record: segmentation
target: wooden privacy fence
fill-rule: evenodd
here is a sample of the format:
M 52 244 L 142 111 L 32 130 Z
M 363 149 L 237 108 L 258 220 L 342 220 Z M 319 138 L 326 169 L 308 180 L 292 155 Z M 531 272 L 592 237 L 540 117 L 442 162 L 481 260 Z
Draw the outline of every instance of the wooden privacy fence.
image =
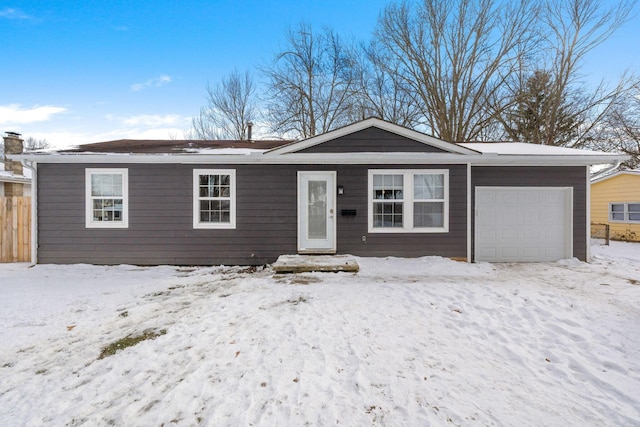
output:
M 15 262 L 29 262 L 31 255 L 31 197 L 15 197 L 0 197 L 0 262 L 4 263 Z

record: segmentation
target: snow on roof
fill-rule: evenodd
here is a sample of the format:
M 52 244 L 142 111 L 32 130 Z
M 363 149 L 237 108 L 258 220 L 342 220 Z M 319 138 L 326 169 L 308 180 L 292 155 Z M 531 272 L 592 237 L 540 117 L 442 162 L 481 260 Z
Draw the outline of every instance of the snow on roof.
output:
M 253 153 L 263 153 L 268 150 L 261 149 L 241 148 L 187 148 L 182 150 L 186 153 L 200 154 L 223 155 L 250 155 Z
M 459 143 L 458 145 L 486 154 L 511 155 L 551 155 L 555 156 L 562 155 L 602 155 L 603 152 L 562 147 L 535 144 L 516 142 L 502 142 L 500 143 Z
M 290 141 L 278 140 L 256 140 L 252 141 L 242 140 L 141 140 L 123 139 L 121 140 L 109 141 L 85 144 L 69 149 L 62 150 L 52 154 L 69 153 L 96 154 L 101 153 L 140 154 L 176 154 L 193 153 L 200 154 L 204 150 L 235 150 L 225 154 L 242 154 L 236 150 L 258 150 L 263 151 L 286 144 Z M 213 152 L 213 154 L 223 154 L 220 152 Z
M 0 180 L 30 180 L 32 176 L 32 171 L 28 168 L 23 168 L 23 175 L 17 175 L 10 171 L 6 171 L 5 168 L 4 163 L 0 162 Z

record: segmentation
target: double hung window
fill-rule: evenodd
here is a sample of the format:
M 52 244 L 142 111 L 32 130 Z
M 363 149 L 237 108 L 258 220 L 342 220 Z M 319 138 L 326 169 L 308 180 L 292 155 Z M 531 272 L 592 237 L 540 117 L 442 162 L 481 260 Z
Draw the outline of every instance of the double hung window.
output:
M 368 179 L 369 189 L 369 232 L 448 232 L 448 170 L 370 170 Z
M 193 224 L 194 228 L 235 228 L 235 170 L 227 169 L 195 169 L 193 177 Z
M 609 208 L 609 220 L 613 222 L 630 222 L 632 223 L 636 222 L 640 223 L 640 202 L 636 202 L 634 203 L 631 202 L 627 203 L 610 203 Z
M 128 169 L 107 168 L 105 169 L 85 169 L 86 210 L 86 228 L 128 228 Z

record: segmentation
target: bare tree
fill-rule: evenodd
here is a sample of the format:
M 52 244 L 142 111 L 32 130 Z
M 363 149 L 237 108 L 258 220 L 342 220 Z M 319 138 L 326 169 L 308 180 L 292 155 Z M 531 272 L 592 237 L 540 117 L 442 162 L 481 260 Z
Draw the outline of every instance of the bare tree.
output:
M 33 151 L 49 149 L 51 146 L 49 142 L 45 139 L 36 139 L 32 137 L 29 137 L 23 141 L 23 147 L 24 151 Z
M 404 80 L 397 77 L 395 72 L 399 62 L 380 46 L 377 42 L 373 41 L 367 46 L 363 46 L 359 56 L 357 97 L 361 118 L 373 116 L 405 127 L 414 128 L 419 124 L 420 111 L 416 103 L 411 89 Z
M 619 96 L 607 111 L 601 122 L 594 130 L 588 144 L 591 147 L 602 150 L 609 151 L 618 151 L 631 156 L 630 160 L 623 163 L 622 167 L 632 169 L 640 167 L 640 79 L 636 78 L 635 83 L 630 91 L 626 92 L 623 96 Z
M 415 8 L 406 3 L 388 5 L 380 19 L 376 32 L 377 39 L 398 63 L 397 75 L 415 95 L 422 116 L 421 120 L 431 133 L 443 139 L 451 141 L 463 141 L 476 139 L 483 135 L 501 111 L 505 94 L 501 92 L 505 78 L 518 68 L 524 54 L 529 50 L 536 11 L 534 3 L 528 0 L 505 1 L 485 0 L 425 0 Z
M 247 70 L 243 75 L 235 69 L 229 76 L 224 78 L 214 87 L 207 85 L 207 104 L 201 108 L 200 113 L 192 119 L 192 128 L 186 135 L 188 139 L 230 139 L 243 140 L 247 139 L 248 123 L 253 122 L 257 119 L 257 106 L 256 87 L 251 74 Z
M 590 141 L 592 131 L 596 129 L 618 97 L 630 89 L 630 80 L 623 76 L 618 84 L 611 89 L 603 82 L 591 89 L 582 79 L 580 68 L 588 53 L 607 39 L 627 20 L 636 0 L 622 1 L 604 11 L 597 0 L 546 0 L 540 10 L 540 34 L 539 53 L 530 64 L 525 64 L 517 74 L 516 84 L 512 86 L 512 103 L 501 117 L 506 132 L 510 137 L 527 142 L 551 145 L 581 147 Z
M 349 122 L 356 109 L 354 96 L 355 84 L 355 65 L 352 49 L 343 43 L 339 36 L 329 28 L 317 33 L 308 24 L 301 24 L 295 29 L 289 29 L 287 33 L 287 47 L 275 56 L 272 64 L 263 69 L 267 78 L 266 109 L 267 118 L 274 132 L 293 137 L 305 138 L 326 132 Z

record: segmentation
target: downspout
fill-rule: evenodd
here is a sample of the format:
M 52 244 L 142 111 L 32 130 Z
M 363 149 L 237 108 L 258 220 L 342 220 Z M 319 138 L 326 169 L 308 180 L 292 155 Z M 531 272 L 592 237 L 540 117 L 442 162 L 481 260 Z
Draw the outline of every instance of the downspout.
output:
M 22 165 L 32 171 L 31 194 L 32 201 L 31 214 L 31 266 L 36 265 L 38 262 L 37 258 L 38 252 L 37 248 L 38 242 L 38 232 L 37 223 L 38 207 L 37 176 L 37 162 L 31 162 L 26 160 L 22 160 Z
M 590 166 L 586 166 L 586 202 L 586 249 L 587 247 L 586 256 L 586 262 L 591 262 L 591 181 Z
M 468 263 L 472 262 L 472 254 L 471 250 L 472 244 L 471 245 L 472 239 L 471 233 L 472 229 L 471 227 L 472 221 L 472 213 L 475 212 L 475 209 L 472 210 L 472 203 L 471 172 L 471 163 L 467 163 L 467 220 L 467 261 Z

